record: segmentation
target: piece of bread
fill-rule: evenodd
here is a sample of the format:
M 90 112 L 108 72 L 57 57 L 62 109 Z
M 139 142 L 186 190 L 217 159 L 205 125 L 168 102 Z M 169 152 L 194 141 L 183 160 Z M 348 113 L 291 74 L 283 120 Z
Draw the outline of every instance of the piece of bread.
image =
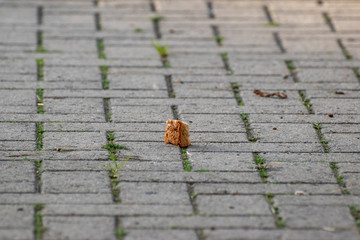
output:
M 188 124 L 178 120 L 168 120 L 166 123 L 167 126 L 166 131 L 164 138 L 165 143 L 170 143 L 180 147 L 186 147 L 190 145 L 191 145 L 190 138 L 189 128 Z

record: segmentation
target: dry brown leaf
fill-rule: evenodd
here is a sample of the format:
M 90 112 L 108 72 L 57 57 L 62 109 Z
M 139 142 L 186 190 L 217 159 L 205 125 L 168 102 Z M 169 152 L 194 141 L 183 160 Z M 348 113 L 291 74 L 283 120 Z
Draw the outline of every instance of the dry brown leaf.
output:
M 277 92 L 275 93 L 270 93 L 259 90 L 255 89 L 257 90 L 252 91 L 255 92 L 253 93 L 262 97 L 268 97 L 277 96 L 279 98 L 283 99 L 287 98 L 287 95 L 284 93 Z

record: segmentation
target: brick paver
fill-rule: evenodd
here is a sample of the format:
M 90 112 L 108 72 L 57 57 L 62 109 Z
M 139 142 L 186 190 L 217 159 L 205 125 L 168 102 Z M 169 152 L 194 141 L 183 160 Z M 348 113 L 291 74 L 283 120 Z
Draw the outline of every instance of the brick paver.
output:
M 0 239 L 44 240 L 71 239 L 115 239 L 119 240 L 152 239 L 222 240 L 229 239 L 306 239 L 343 240 L 360 239 L 360 2 L 355 0 L 44 0 L 0 0 Z M 179 119 L 189 123 L 192 145 L 182 149 L 162 142 L 167 119 Z M 254 94 L 255 89 L 271 93 L 286 93 L 287 98 L 267 98 Z

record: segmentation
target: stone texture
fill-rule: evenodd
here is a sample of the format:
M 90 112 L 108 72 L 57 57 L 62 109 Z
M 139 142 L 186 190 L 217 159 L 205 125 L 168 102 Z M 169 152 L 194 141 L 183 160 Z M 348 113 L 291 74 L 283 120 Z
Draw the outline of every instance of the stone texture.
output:
M 35 204 L 43 204 L 41 225 L 46 229 L 42 239 L 56 240 L 75 239 L 200 239 L 204 240 L 263 239 L 312 239 L 327 240 L 360 239 L 356 220 L 350 213 L 349 205 L 360 208 L 360 152 L 359 41 L 358 26 L 360 2 L 354 0 L 334 1 L 271 1 L 213 1 L 193 0 L 171 1 L 85 1 L 81 0 L 53 1 L 15 1 L 3 0 L 0 9 L 0 193 L 0 239 L 35 239 Z M 181 120 L 189 125 L 191 145 L 183 148 L 163 143 L 167 119 Z M 253 93 L 256 89 L 271 93 L 284 92 L 288 98 L 262 97 Z M 309 99 L 313 114 L 304 105 L 302 93 Z M 280 216 L 285 223 L 285 228 L 279 228 L 276 223 Z M 314 123 L 322 124 L 321 135 L 313 127 Z M 263 157 L 265 162 L 255 163 L 255 155 Z M 161 55 L 167 58 L 169 66 L 163 66 Z M 109 167 L 117 168 L 116 174 L 109 174 Z M 325 152 L 320 138 L 329 148 L 329 153 Z M 127 236 L 117 236 L 117 232 L 125 232 Z M 41 100 L 44 112 L 38 111 Z M 43 89 L 43 96 L 38 95 L 38 89 Z M 42 129 L 37 129 L 37 123 L 42 123 Z M 167 47 L 155 49 L 155 45 Z M 250 137 L 258 137 L 253 143 Z

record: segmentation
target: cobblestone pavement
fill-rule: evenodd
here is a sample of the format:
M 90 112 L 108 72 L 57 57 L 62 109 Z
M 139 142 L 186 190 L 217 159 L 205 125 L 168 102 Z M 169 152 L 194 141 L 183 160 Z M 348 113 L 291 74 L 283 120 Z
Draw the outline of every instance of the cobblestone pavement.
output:
M 0 229 L 0 239 L 115 239 L 119 240 L 152 239 L 220 240 L 225 239 L 306 239 L 343 240 L 360 239 L 360 1 L 354 0 L 237 0 L 66 0 L 0 0 Z M 189 123 L 192 143 L 189 148 L 180 148 L 163 142 L 167 119 L 179 119 Z M 281 93 L 271 97 L 263 97 L 268 94 Z

